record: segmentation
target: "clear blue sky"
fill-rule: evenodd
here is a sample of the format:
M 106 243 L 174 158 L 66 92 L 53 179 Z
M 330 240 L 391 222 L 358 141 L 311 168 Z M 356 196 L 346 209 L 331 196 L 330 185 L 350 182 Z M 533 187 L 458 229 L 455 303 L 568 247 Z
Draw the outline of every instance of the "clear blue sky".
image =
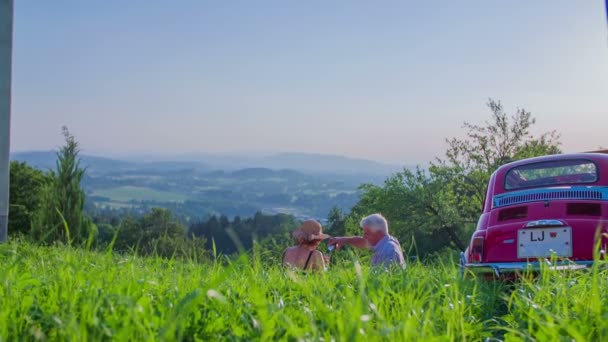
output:
M 608 29 L 604 0 L 488 1 L 203 1 L 107 1 L 15 1 L 11 151 L 51 149 L 62 145 L 61 126 L 65 124 L 80 142 L 84 153 L 112 156 L 140 153 L 179 154 L 202 152 L 258 152 L 293 151 L 343 155 L 401 164 L 424 163 L 445 152 L 445 137 L 463 137 L 462 122 L 481 124 L 491 116 L 485 104 L 489 97 L 501 100 L 510 114 L 518 107 L 529 109 L 537 120 L 534 133 L 557 129 L 566 152 L 608 147 Z

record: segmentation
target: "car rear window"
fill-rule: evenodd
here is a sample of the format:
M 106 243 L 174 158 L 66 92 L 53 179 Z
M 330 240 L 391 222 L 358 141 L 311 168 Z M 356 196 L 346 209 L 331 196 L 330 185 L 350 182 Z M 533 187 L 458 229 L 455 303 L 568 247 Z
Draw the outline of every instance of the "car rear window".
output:
M 592 161 L 584 159 L 578 159 L 574 160 L 564 160 L 534 163 L 515 167 L 507 172 L 505 178 L 505 190 L 511 190 L 524 188 L 552 186 L 566 184 L 577 184 L 592 183 L 597 181 L 598 177 L 597 167 Z

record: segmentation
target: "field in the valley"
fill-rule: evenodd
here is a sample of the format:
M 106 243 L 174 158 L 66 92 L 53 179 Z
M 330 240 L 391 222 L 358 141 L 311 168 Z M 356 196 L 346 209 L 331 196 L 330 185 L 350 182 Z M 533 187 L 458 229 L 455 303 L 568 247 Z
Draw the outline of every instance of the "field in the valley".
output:
M 406 271 L 383 272 L 366 267 L 366 261 L 346 260 L 340 265 L 335 265 L 325 274 L 303 274 L 290 272 L 277 265 L 268 266 L 268 255 L 254 254 L 229 261 L 225 258 L 205 262 L 170 260 L 88 252 L 68 247 L 37 247 L 24 243 L 11 242 L 0 246 L 0 340 L 147 340 L 263 340 L 292 339 L 335 341 L 416 340 L 486 340 L 598 341 L 608 337 L 608 273 L 595 269 L 586 272 L 568 273 L 545 272 L 539 279 L 507 285 L 460 278 L 457 267 L 453 264 L 437 265 L 410 264 Z
M 185 195 L 173 192 L 156 190 L 148 187 L 122 186 L 121 187 L 107 188 L 97 190 L 90 195 L 106 197 L 115 202 L 126 203 L 133 201 L 174 202 L 183 202 L 188 198 Z

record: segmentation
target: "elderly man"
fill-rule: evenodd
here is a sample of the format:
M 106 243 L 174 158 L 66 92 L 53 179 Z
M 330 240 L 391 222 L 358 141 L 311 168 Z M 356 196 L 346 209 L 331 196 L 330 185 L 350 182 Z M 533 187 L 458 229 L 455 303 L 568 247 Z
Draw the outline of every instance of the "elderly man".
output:
M 328 242 L 329 246 L 335 245 L 337 250 L 341 249 L 346 244 L 360 248 L 368 248 L 373 250 L 373 255 L 371 261 L 372 265 L 388 266 L 393 263 L 398 264 L 405 269 L 405 262 L 402 250 L 399 241 L 395 238 L 389 235 L 387 220 L 380 214 L 376 213 L 368 216 L 361 220 L 360 225 L 363 230 L 363 236 L 341 237 L 337 237 L 331 238 Z

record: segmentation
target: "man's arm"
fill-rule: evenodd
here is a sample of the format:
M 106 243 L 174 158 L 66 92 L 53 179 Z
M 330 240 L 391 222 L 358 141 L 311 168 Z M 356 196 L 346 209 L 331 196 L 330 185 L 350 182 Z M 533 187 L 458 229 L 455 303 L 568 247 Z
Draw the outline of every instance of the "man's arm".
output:
M 332 238 L 328 241 L 328 245 L 335 245 L 337 250 L 340 250 L 343 246 L 347 244 L 359 248 L 370 248 L 368 241 L 362 237 L 358 236 L 353 236 L 351 237 L 336 237 Z

